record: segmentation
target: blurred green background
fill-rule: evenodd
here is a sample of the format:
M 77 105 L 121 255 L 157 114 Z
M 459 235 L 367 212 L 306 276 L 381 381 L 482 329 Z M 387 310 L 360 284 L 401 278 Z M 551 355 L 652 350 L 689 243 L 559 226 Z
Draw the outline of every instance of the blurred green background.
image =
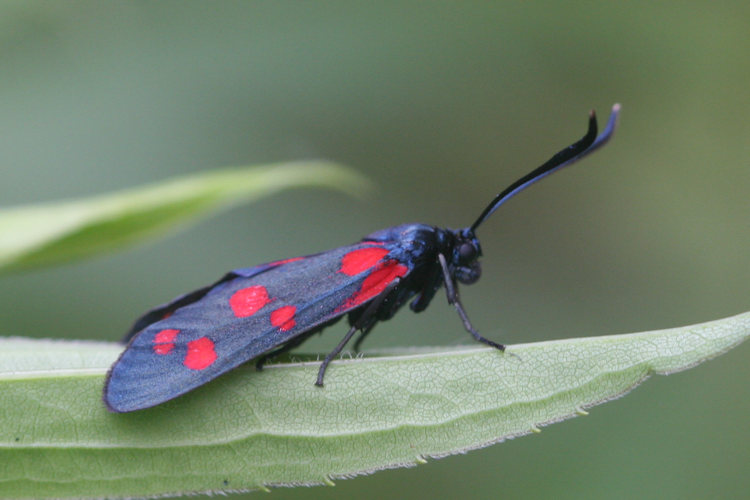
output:
M 310 158 L 332 159 L 352 166 L 377 182 L 378 193 L 364 201 L 322 191 L 293 191 L 229 213 L 151 245 L 84 263 L 4 278 L 0 281 L 2 335 L 116 340 L 146 308 L 218 278 L 225 270 L 351 243 L 372 230 L 411 221 L 454 227 L 469 225 L 495 193 L 585 132 L 587 110 L 595 106 L 603 122 L 613 102 L 623 103 L 622 125 L 612 144 L 583 163 L 540 184 L 503 207 L 480 230 L 485 255 L 483 280 L 462 292 L 470 317 L 486 336 L 509 343 L 657 329 L 720 318 L 750 309 L 749 221 L 750 157 L 750 5 L 746 2 L 534 2 L 20 2 L 0 2 L 0 202 L 3 206 L 94 194 L 195 171 L 231 165 Z M 743 346 L 718 360 L 674 377 L 654 379 L 625 398 L 594 409 L 590 415 L 547 428 L 543 433 L 419 466 L 339 482 L 335 488 L 278 489 L 273 498 L 672 498 L 745 498 L 750 488 L 750 415 L 748 347 Z M 406 311 L 377 329 L 364 348 L 469 343 L 455 312 L 439 298 L 419 317 Z M 305 351 L 329 351 L 344 332 L 334 328 L 305 346 Z

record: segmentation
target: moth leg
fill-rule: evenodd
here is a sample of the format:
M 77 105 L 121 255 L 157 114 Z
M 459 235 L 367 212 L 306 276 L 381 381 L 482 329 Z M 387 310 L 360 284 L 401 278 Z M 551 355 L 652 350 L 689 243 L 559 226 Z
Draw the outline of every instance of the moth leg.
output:
M 357 319 L 344 337 L 339 343 L 325 358 L 320 367 L 315 385 L 322 388 L 325 372 L 330 362 L 339 354 L 355 333 L 359 330 L 363 330 L 363 336 L 371 331 L 377 320 L 377 312 L 383 304 L 385 300 L 400 282 L 400 278 L 396 278 L 369 304 L 361 315 Z M 357 344 L 362 340 L 358 339 Z
M 501 351 L 505 351 L 505 346 L 485 338 L 479 334 L 477 330 L 472 325 L 460 301 L 458 294 L 458 290 L 449 271 L 445 256 L 442 254 L 438 254 L 438 259 L 442 268 L 448 303 L 455 307 L 461 319 L 466 330 L 478 341 L 495 348 Z
M 363 329 L 355 342 L 353 346 L 353 350 L 358 353 L 359 351 L 360 353 L 360 347 L 362 343 L 370 332 L 374 329 L 374 324 L 367 329 Z
M 321 364 L 315 384 L 317 386 L 322 387 L 325 373 L 328 365 L 334 357 L 338 355 L 358 329 L 358 325 L 353 325 L 342 340 L 325 358 Z

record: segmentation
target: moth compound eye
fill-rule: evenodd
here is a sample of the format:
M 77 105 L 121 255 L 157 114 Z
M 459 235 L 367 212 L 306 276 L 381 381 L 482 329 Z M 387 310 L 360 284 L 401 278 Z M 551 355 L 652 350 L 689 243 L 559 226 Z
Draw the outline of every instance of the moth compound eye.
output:
M 461 244 L 458 251 L 459 257 L 461 262 L 471 262 L 477 258 L 477 248 L 472 244 L 467 242 Z

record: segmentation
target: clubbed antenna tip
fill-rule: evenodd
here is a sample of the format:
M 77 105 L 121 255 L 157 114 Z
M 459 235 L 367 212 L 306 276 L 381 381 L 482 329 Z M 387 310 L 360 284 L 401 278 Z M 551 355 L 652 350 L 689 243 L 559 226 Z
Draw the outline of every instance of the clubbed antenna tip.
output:
M 608 142 L 616 128 L 621 105 L 617 102 L 613 107 L 609 118 L 604 130 L 597 137 L 597 125 L 595 111 L 591 110 L 589 114 L 589 127 L 587 133 L 582 139 L 560 151 L 542 165 L 509 186 L 495 197 L 478 218 L 467 230 L 471 233 L 493 213 L 500 206 L 510 198 L 530 185 L 552 173 L 581 159 Z

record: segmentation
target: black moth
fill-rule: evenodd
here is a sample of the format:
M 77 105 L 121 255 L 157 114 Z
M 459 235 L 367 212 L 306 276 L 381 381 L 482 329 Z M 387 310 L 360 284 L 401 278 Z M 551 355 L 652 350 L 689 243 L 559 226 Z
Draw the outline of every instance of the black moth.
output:
M 130 342 L 108 374 L 103 399 L 110 411 L 125 412 L 151 407 L 181 395 L 252 359 L 260 366 L 269 358 L 297 346 L 310 336 L 347 315 L 350 327 L 343 340 L 324 358 L 315 385 L 322 386 L 327 366 L 357 332 L 361 332 L 355 349 L 379 321 L 390 319 L 407 301 L 415 313 L 426 308 L 440 287 L 445 286 L 448 302 L 455 307 L 466 330 L 478 341 L 503 351 L 504 346 L 482 337 L 472 325 L 459 299 L 457 283 L 472 284 L 479 279 L 481 271 L 478 259 L 483 254 L 475 231 L 497 208 L 514 195 L 549 174 L 573 163 L 602 146 L 613 135 L 620 106 L 615 104 L 604 132 L 598 136 L 595 114 L 591 112 L 587 134 L 582 139 L 554 155 L 550 160 L 515 182 L 495 197 L 472 225 L 458 231 L 421 224 L 405 224 L 372 233 L 358 243 L 313 255 L 277 261 L 253 267 L 233 270 L 216 283 L 177 298 L 148 312 L 136 321 L 126 338 Z

